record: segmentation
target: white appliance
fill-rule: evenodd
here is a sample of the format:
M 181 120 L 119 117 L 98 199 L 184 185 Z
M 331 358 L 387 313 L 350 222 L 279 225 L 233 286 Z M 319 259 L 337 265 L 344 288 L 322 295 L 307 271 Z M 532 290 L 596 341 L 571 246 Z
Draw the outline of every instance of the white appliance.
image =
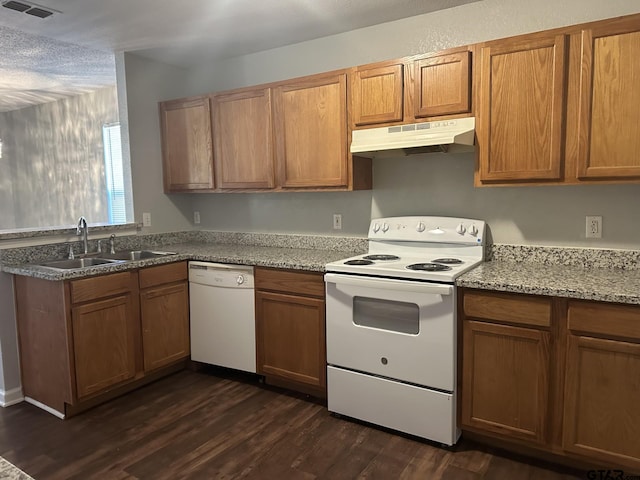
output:
M 350 152 L 361 156 L 372 157 L 398 156 L 399 152 L 404 155 L 417 153 L 473 151 L 475 132 L 475 118 L 470 116 L 465 118 L 453 119 L 385 127 L 353 130 Z
M 193 261 L 189 263 L 191 359 L 200 362 L 255 373 L 256 367 L 255 318 L 254 283 L 253 267 Z
M 373 219 L 369 231 L 369 253 L 326 264 L 327 401 L 330 411 L 449 445 L 455 444 L 461 434 L 456 422 L 457 368 L 456 361 L 457 349 L 456 301 L 455 277 L 484 261 L 484 221 L 463 218 L 414 216 Z

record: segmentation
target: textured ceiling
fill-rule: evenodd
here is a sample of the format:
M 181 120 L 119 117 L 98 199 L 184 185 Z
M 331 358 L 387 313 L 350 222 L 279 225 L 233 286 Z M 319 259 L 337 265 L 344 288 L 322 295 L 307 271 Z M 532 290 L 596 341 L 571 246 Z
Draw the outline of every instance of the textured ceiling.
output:
M 77 95 L 115 84 L 115 65 L 114 54 L 28 34 L 23 32 L 0 26 L 0 103 L 0 112 L 10 111 L 38 104 L 54 101 L 64 97 Z
M 37 5 L 60 12 L 48 18 L 41 19 L 0 6 L 0 108 L 8 108 L 21 102 L 63 95 L 71 89 L 89 89 L 105 85 L 108 69 L 113 83 L 113 52 L 131 52 L 176 65 L 188 67 L 209 60 L 246 54 L 335 34 L 364 27 L 474 2 L 479 0 L 193 0 L 187 2 L 160 0 L 39 0 Z

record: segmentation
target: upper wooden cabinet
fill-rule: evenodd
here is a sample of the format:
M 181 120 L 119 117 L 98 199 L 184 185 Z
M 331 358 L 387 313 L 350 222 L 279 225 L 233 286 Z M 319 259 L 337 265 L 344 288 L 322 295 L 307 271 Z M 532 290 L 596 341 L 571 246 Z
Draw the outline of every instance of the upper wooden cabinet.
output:
M 471 112 L 471 53 L 466 47 L 442 52 L 356 67 L 350 77 L 350 87 L 351 123 L 354 128 L 397 123 L 414 123 L 436 117 L 462 114 Z
M 635 21 L 603 22 L 582 30 L 575 49 L 581 51 L 578 101 L 577 150 L 577 175 L 578 179 L 628 178 L 633 177 L 640 178 L 640 108 L 640 79 L 640 19 Z
M 271 88 L 259 88 L 252 90 L 245 90 L 234 93 L 216 95 L 212 96 L 213 110 L 213 124 L 217 186 L 222 189 L 270 189 L 275 187 L 271 95 Z
M 565 105 L 564 97 L 567 37 L 563 35 L 552 35 L 514 41 L 509 39 L 490 43 L 481 48 L 479 54 L 480 75 L 477 132 L 479 147 L 479 178 L 480 182 L 505 181 L 560 180 L 563 166 L 563 133 Z
M 352 119 L 354 125 L 359 126 L 398 122 L 403 121 L 404 87 L 404 73 L 405 65 L 401 62 L 391 62 L 359 67 L 355 69 L 351 77 L 351 97 Z
M 276 151 L 279 185 L 284 188 L 299 188 L 348 187 L 348 172 L 347 100 L 346 73 L 338 73 L 324 76 L 320 75 L 306 78 L 276 86 L 274 91 L 275 109 Z
M 475 185 L 560 184 L 639 182 L 640 178 L 640 110 L 636 108 L 640 101 L 640 90 L 636 87 L 640 73 L 640 15 L 632 15 L 485 43 L 478 46 L 477 89 L 476 93 L 478 160 Z
M 413 114 L 415 119 L 471 112 L 471 102 L 470 98 L 471 88 L 471 53 L 467 50 L 445 54 L 438 54 L 413 61 L 414 74 L 413 83 Z
M 214 186 L 211 119 L 209 97 L 203 96 L 168 101 L 159 103 L 163 159 L 164 185 L 165 192 L 178 192 L 200 190 L 212 190 Z
M 161 103 L 165 185 L 165 192 L 208 191 L 213 192 L 238 191 L 351 190 L 370 189 L 372 185 L 371 159 L 350 156 L 349 150 L 350 132 L 348 128 L 347 87 L 347 71 L 337 71 L 275 83 L 213 94 L 209 97 L 194 97 Z M 212 137 L 215 156 L 212 152 Z

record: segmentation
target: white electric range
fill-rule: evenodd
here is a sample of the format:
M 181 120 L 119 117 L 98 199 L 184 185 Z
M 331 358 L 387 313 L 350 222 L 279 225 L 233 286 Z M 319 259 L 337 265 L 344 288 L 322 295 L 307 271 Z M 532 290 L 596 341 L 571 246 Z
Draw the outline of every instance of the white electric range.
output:
M 455 278 L 482 262 L 484 258 L 485 221 L 448 217 L 411 216 L 374 219 L 369 227 L 369 253 L 326 264 L 327 396 L 330 411 L 408 433 L 451 446 L 459 439 L 460 432 L 456 424 L 456 360 L 457 330 Z

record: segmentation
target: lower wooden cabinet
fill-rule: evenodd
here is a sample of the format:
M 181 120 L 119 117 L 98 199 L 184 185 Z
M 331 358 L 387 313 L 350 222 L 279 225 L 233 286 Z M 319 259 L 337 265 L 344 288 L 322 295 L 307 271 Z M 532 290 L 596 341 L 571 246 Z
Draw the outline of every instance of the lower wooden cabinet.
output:
M 321 396 L 326 396 L 325 302 L 324 293 L 324 283 L 322 274 L 262 268 L 255 268 L 256 301 L 256 319 L 257 367 L 258 373 L 264 375 L 269 382 Z
M 126 294 L 73 307 L 71 312 L 73 337 L 73 346 L 76 376 L 77 397 L 82 398 L 134 377 L 136 373 L 136 342 L 139 338 L 139 324 L 132 299 L 132 292 Z
M 463 325 L 463 377 L 462 424 L 471 427 L 513 438 L 522 439 L 538 444 L 546 442 L 547 411 L 549 403 L 550 342 L 551 300 L 543 297 L 531 297 L 489 292 L 466 291 L 463 297 L 464 320 Z
M 596 304 L 592 302 L 569 302 L 568 323 L 569 328 L 565 388 L 563 447 L 569 451 L 611 464 L 628 464 L 640 469 L 640 307 Z
M 135 386 L 164 373 L 162 367 L 179 367 L 180 361 L 189 357 L 187 263 L 180 262 L 160 266 L 68 281 L 50 281 L 20 276 L 15 277 L 17 319 L 24 396 L 63 415 L 68 416 Z
M 464 430 L 517 445 L 520 451 L 522 446 L 574 462 L 610 468 L 640 470 L 640 409 L 637 402 L 640 397 L 640 306 L 622 305 L 598 302 L 462 289 L 461 318 L 463 333 L 462 364 L 461 425 Z
M 464 328 L 464 357 L 471 365 L 465 372 L 463 379 L 466 396 L 463 403 L 463 419 L 464 424 L 484 429 L 510 437 L 520 438 L 541 444 L 546 440 L 545 429 L 549 390 L 549 333 L 535 329 L 493 324 L 479 321 L 466 321 Z
M 190 356 L 188 271 L 186 262 L 147 268 L 140 271 L 140 300 L 144 369 L 146 373 Z

